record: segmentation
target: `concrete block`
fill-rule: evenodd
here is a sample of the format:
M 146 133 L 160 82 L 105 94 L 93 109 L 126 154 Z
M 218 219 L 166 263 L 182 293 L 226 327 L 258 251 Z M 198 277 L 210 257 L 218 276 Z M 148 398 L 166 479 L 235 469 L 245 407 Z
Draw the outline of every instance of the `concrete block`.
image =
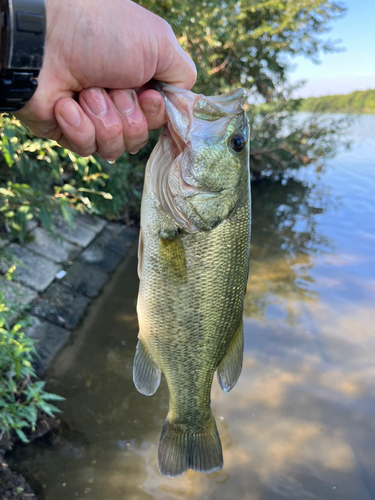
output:
M 80 220 L 77 216 L 75 219 L 75 228 L 70 228 L 66 221 L 58 216 L 55 220 L 55 231 L 68 241 L 77 245 L 84 248 L 94 239 L 97 233 L 93 230 L 87 226 L 87 224 L 80 222 Z
M 84 250 L 79 259 L 80 262 L 97 266 L 100 269 L 105 272 L 110 273 L 114 271 L 122 259 L 122 255 L 108 248 L 104 247 L 95 241 L 85 250 Z
M 36 339 L 36 348 L 38 355 L 35 360 L 34 363 L 38 376 L 42 376 L 56 354 L 66 343 L 68 340 L 71 332 L 52 323 L 45 321 L 33 316 L 30 316 L 31 326 L 25 329 L 25 333 L 31 338 Z
M 30 250 L 12 242 L 7 249 L 20 263 L 17 267 L 13 275 L 14 279 L 31 288 L 39 292 L 43 291 L 50 285 L 56 274 L 62 267 L 51 260 L 36 254 Z M 7 272 L 8 267 L 4 262 L 0 262 L 0 268 L 1 272 Z
M 62 285 L 88 297 L 95 297 L 100 291 L 108 278 L 108 274 L 92 266 L 84 264 L 83 262 L 78 261 L 67 268 L 67 275 L 62 278 L 59 282 Z
M 28 232 L 30 232 L 34 230 L 38 225 L 37 221 L 35 219 L 31 219 L 31 220 L 26 222 L 26 228 Z
M 38 297 L 37 292 L 29 288 L 18 283 L 12 282 L 0 277 L 0 291 L 4 293 L 4 297 L 6 302 L 17 304 L 26 305 Z
M 78 221 L 79 224 L 85 226 L 90 230 L 96 233 L 97 234 L 101 232 L 108 223 L 107 221 L 99 217 L 94 215 L 84 214 L 77 214 L 76 218 L 75 216 L 75 221 Z
M 38 254 L 49 258 L 58 263 L 74 260 L 81 251 L 80 247 L 63 239 L 61 236 L 55 237 L 48 233 L 44 228 L 38 227 L 31 234 L 33 240 L 26 244 L 26 248 L 31 250 Z
M 138 234 L 138 230 L 128 228 L 122 225 L 114 223 L 109 223 L 108 225 L 98 237 L 94 243 L 109 249 L 122 255 L 126 254 L 129 248 L 133 243 Z
M 43 295 L 43 296 L 36 300 L 31 311 L 33 315 L 40 317 L 65 328 L 70 329 L 75 328 L 83 316 L 90 301 L 88 298 L 65 287 L 58 283 L 53 283 Z
M 0 237 L 0 249 L 5 247 L 6 246 L 10 243 L 10 240 L 8 238 L 4 237 Z
M 33 290 L 18 283 L 12 282 L 6 280 L 2 277 L 0 277 L 0 291 L 3 295 L 7 306 L 9 309 L 9 311 L 4 311 L 2 314 L 5 318 L 11 327 L 16 321 L 19 313 L 21 309 L 29 304 L 38 297 L 38 293 Z

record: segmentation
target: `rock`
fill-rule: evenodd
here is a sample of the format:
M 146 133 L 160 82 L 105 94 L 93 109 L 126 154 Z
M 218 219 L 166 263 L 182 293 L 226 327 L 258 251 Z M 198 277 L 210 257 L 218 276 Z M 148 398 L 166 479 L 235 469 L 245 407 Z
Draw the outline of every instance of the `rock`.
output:
M 6 280 L 2 277 L 0 277 L 0 292 L 4 293 L 4 298 L 9 311 L 3 311 L 2 314 L 7 320 L 9 325 L 12 326 L 17 319 L 17 318 L 21 309 L 22 312 L 23 307 L 29 304 L 38 297 L 38 293 L 33 290 L 18 283 L 12 282 Z
M 114 223 L 109 223 L 108 225 L 98 237 L 94 242 L 104 248 L 109 248 L 109 249 L 122 255 L 126 254 L 129 248 L 133 243 L 138 234 L 138 230 L 128 228 L 122 225 Z
M 134 229 L 130 229 L 115 223 L 109 223 L 100 235 L 83 252 L 80 257 L 79 260 L 88 264 L 91 264 L 96 266 L 105 272 L 110 273 L 114 271 L 122 259 L 128 251 L 134 240 L 138 234 L 138 231 Z
M 31 250 L 40 255 L 47 257 L 56 262 L 60 263 L 75 259 L 81 251 L 80 247 L 69 242 L 60 237 L 54 237 L 47 232 L 44 228 L 38 227 L 32 232 L 33 240 L 26 244 L 26 248 Z
M 101 232 L 108 223 L 107 221 L 99 217 L 94 215 L 84 214 L 77 214 L 76 218 L 75 216 L 75 221 L 78 221 L 79 224 L 86 227 L 97 234 Z
M 119 253 L 112 250 L 100 244 L 95 241 L 80 255 L 79 261 L 87 264 L 91 264 L 96 266 L 103 271 L 110 273 L 114 271 L 122 259 L 123 256 Z
M 31 220 L 26 222 L 26 230 L 29 232 L 33 231 L 38 225 L 37 221 L 34 219 Z
M 25 333 L 31 338 L 37 340 L 36 347 L 38 355 L 34 362 L 34 366 L 37 372 L 38 376 L 42 376 L 57 352 L 65 345 L 69 338 L 70 332 L 64 328 L 61 327 L 47 321 L 42 320 L 34 316 L 30 316 L 31 325 L 25 329 Z
M 0 291 L 4 293 L 4 298 L 6 302 L 24 305 L 28 304 L 32 301 L 38 296 L 37 292 L 29 288 L 18 283 L 12 282 L 0 277 Z
M 1 237 L 0 238 L 0 249 L 5 247 L 6 246 L 10 243 L 10 238 L 4 237 L 5 236 Z
M 98 294 L 108 278 L 108 274 L 92 266 L 84 264 L 83 262 L 78 261 L 69 267 L 66 276 L 63 277 L 60 282 L 62 285 L 88 297 L 94 297 Z
M 65 239 L 73 243 L 78 245 L 83 248 L 87 246 L 95 237 L 97 233 L 85 223 L 80 222 L 80 220 L 77 216 L 74 221 L 76 226 L 72 229 L 63 218 L 56 218 L 55 221 L 56 226 L 55 231 L 59 234 Z
M 35 303 L 32 309 L 32 314 L 68 329 L 72 329 L 76 327 L 83 315 L 90 301 L 88 298 L 65 287 L 58 283 L 53 283 L 43 295 Z
M 51 260 L 36 254 L 30 250 L 17 244 L 13 243 L 9 245 L 7 250 L 20 261 L 20 263 L 13 274 L 14 279 L 31 288 L 39 292 L 43 291 L 50 285 L 56 274 L 62 267 Z M 9 266 L 3 260 L 0 264 L 0 268 L 1 272 L 5 273 Z

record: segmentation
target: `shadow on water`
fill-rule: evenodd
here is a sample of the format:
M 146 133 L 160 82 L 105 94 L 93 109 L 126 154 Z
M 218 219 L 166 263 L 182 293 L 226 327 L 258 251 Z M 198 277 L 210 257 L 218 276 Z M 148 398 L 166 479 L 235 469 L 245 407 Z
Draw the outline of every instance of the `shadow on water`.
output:
M 253 187 L 253 225 L 252 258 L 244 318 L 245 350 L 243 371 L 237 386 L 228 394 L 223 394 L 215 379 L 212 391 L 212 405 L 223 444 L 224 466 L 222 471 L 207 475 L 190 472 L 180 478 L 168 479 L 159 476 L 156 464 L 157 444 L 169 402 L 164 381 L 154 397 L 146 397 L 137 393 L 132 382 L 132 361 L 137 339 L 136 300 L 137 286 L 135 251 L 121 267 L 76 334 L 73 342 L 60 353 L 47 377 L 49 389 L 65 396 L 62 430 L 56 443 L 40 442 L 18 450 L 12 457 L 13 462 L 39 489 L 39 500 L 190 500 L 332 500 L 370 500 L 375 498 L 375 337 L 374 333 L 375 315 L 375 206 L 374 141 L 367 131 L 375 129 L 375 117 L 364 117 L 353 151 L 337 157 L 319 182 L 294 179 L 281 183 L 264 182 Z

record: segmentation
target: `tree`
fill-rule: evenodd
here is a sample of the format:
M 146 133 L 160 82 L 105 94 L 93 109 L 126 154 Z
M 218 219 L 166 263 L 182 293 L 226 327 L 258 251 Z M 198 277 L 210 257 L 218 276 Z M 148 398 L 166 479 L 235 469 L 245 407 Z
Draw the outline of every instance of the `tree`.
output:
M 267 174 L 279 175 L 290 167 L 295 168 L 315 162 L 321 167 L 324 160 L 333 155 L 341 144 L 341 137 L 348 125 L 348 121 L 341 119 L 322 123 L 316 115 L 302 123 L 293 120 L 294 113 L 299 110 L 300 102 L 289 100 L 291 89 L 287 80 L 291 55 L 303 55 L 317 62 L 320 52 L 334 52 L 340 50 L 336 42 L 321 37 L 329 31 L 329 23 L 342 17 L 346 10 L 342 3 L 328 0 L 237 0 L 215 1 L 179 0 L 138 0 L 138 3 L 164 18 L 171 24 L 180 43 L 195 61 L 198 70 L 197 81 L 193 90 L 207 95 L 225 92 L 237 86 L 244 86 L 249 93 L 252 102 L 265 102 L 265 105 L 248 107 L 251 126 L 251 167 L 253 175 L 257 177 Z
M 320 51 L 332 52 L 339 50 L 335 41 L 321 39 L 321 35 L 329 31 L 328 24 L 344 15 L 345 9 L 341 3 L 328 0 L 237 0 L 215 1 L 179 0 L 138 0 L 139 4 L 161 16 L 171 24 L 179 41 L 183 47 L 192 57 L 197 65 L 198 71 L 196 89 L 207 94 L 222 92 L 237 85 L 243 85 L 250 91 L 258 93 L 266 99 L 272 99 L 285 83 L 290 65 L 287 55 L 303 55 L 317 62 Z

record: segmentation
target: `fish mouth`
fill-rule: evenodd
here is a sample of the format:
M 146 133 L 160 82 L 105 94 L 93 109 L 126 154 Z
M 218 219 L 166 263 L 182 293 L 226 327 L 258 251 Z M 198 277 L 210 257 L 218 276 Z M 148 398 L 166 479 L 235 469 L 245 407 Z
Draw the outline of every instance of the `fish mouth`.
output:
M 160 82 L 155 82 L 155 87 L 161 94 L 164 100 L 166 114 L 167 116 L 167 125 L 176 149 L 176 157 L 185 150 L 188 142 L 188 137 L 189 127 L 191 120 L 191 110 L 194 104 L 193 94 L 182 89 Z
M 152 175 L 154 190 L 160 204 L 168 215 L 189 233 L 211 229 L 216 223 L 205 219 L 201 213 L 200 207 L 205 201 L 222 195 L 227 189 L 216 189 L 210 188 L 197 179 L 189 167 L 191 159 L 189 150 L 194 147 L 196 139 L 205 141 L 209 130 L 210 136 L 216 138 L 215 142 L 209 142 L 210 146 L 222 140 L 229 122 L 237 115 L 243 112 L 242 103 L 245 93 L 243 89 L 237 89 L 229 93 L 218 96 L 207 97 L 160 82 L 153 82 L 153 87 L 163 96 L 167 121 L 162 134 L 160 151 L 164 155 L 157 168 L 155 163 Z

